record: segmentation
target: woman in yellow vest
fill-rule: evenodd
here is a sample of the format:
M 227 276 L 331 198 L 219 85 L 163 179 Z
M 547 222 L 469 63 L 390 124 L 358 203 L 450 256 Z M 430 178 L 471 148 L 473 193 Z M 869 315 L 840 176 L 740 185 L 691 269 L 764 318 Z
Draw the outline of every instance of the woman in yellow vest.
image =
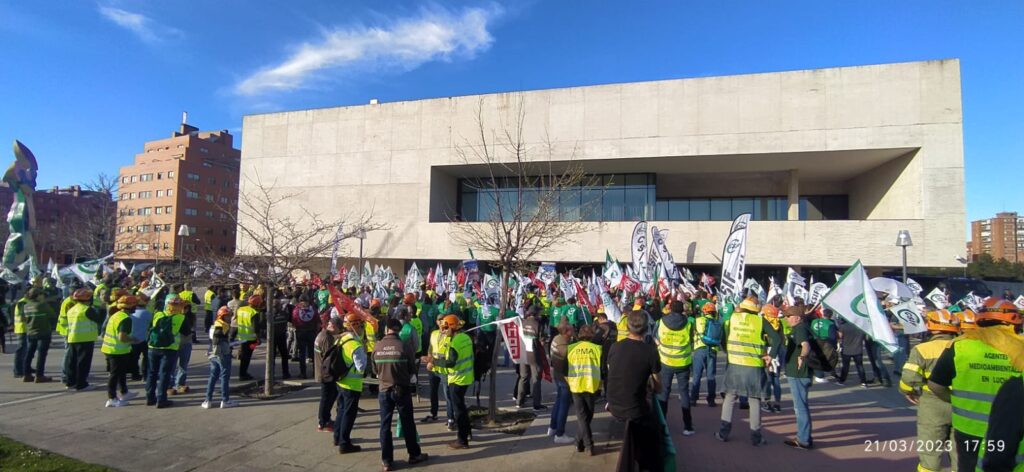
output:
M 177 356 L 180 344 L 180 337 L 181 327 L 185 321 L 184 309 L 185 303 L 177 294 L 169 294 L 165 299 L 164 311 L 157 312 L 153 317 L 148 341 L 149 353 L 149 368 L 146 388 L 147 398 L 147 406 L 155 406 L 159 408 L 166 408 L 172 406 L 172 402 L 167 399 L 167 393 L 170 387 L 171 377 L 177 363 Z
M 65 358 L 66 384 L 70 388 L 80 391 L 89 387 L 87 380 L 91 366 L 95 343 L 99 336 L 99 325 L 103 322 L 105 315 L 92 306 L 93 291 L 85 288 L 74 291 L 73 298 L 76 304 L 66 311 L 68 354 Z
M 248 368 L 252 358 L 253 352 L 258 344 L 257 339 L 258 328 L 261 324 L 261 319 L 259 310 L 263 303 L 262 297 L 258 295 L 253 295 L 247 299 L 248 305 L 239 307 L 233 322 L 237 327 L 236 336 L 236 340 L 241 342 L 239 350 L 239 381 L 253 380 L 253 377 L 248 374 Z
M 592 342 L 594 331 L 593 327 L 589 325 L 582 325 L 577 336 L 578 342 L 571 344 L 568 348 L 568 373 L 566 379 L 575 404 L 577 423 L 576 449 L 580 452 L 587 451 L 590 456 L 595 454 L 591 426 L 597 394 L 601 384 L 601 369 L 602 347 Z
M 123 295 L 113 304 L 117 309 L 107 321 L 102 343 L 101 352 L 106 355 L 110 366 L 110 372 L 107 385 L 108 399 L 104 407 L 117 407 L 128 406 L 128 401 L 136 395 L 127 390 L 127 375 L 131 367 L 132 320 L 129 314 L 138 304 L 137 298 L 129 295 Z
M 448 399 L 454 403 L 453 407 L 458 439 L 448 444 L 451 449 L 467 449 L 471 426 L 465 399 L 466 392 L 474 380 L 474 357 L 473 342 L 469 335 L 459 331 L 464 323 L 457 315 L 446 315 L 444 319 L 446 333 L 451 340 L 447 356 L 439 365 L 447 369 L 449 386 Z M 433 366 L 428 363 L 428 368 Z
M 364 321 L 358 314 L 350 313 L 346 315 L 344 325 L 345 331 L 339 338 L 337 343 L 341 350 L 342 359 L 347 367 L 345 374 L 336 380 L 339 390 L 336 423 L 334 429 L 334 440 L 341 454 L 347 454 L 361 451 L 361 446 L 353 444 L 350 436 L 353 429 L 358 411 L 358 404 L 363 388 L 363 379 L 367 366 L 367 354 L 364 345 Z
M 673 301 L 670 306 L 670 314 L 664 317 L 656 323 L 655 336 L 662 368 L 659 375 L 663 390 L 657 395 L 663 412 L 668 413 L 668 403 L 674 378 L 678 383 L 680 403 L 684 425 L 683 436 L 690 436 L 695 434 L 692 422 L 689 379 L 691 374 L 694 332 L 694 324 L 690 317 L 682 313 L 684 304 L 679 301 Z
M 448 392 L 447 369 L 439 365 L 447 355 L 451 340 L 444 329 L 445 325 L 444 318 L 440 317 L 436 320 L 438 328 L 430 333 L 430 339 L 428 355 L 423 358 L 424 363 L 429 366 L 430 404 L 430 414 L 421 419 L 421 423 L 428 423 L 436 420 L 439 409 L 439 392 L 444 396 L 445 402 L 447 422 L 450 430 L 454 427 L 454 417 L 452 401 L 448 401 Z

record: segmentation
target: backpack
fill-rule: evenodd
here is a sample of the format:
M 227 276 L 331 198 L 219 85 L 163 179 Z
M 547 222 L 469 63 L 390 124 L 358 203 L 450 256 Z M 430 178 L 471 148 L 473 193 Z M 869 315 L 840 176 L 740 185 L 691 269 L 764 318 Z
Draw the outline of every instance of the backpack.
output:
M 826 340 L 814 338 L 810 343 L 811 351 L 810 355 L 807 360 L 807 366 L 811 369 L 821 371 L 829 372 L 835 369 L 838 364 L 839 358 L 839 354 L 836 346 Z
M 811 322 L 810 329 L 813 337 L 818 340 L 831 340 L 831 329 L 834 325 L 833 321 L 823 318 L 818 318 Z
M 720 346 L 722 341 L 723 329 L 721 321 L 716 319 L 712 319 L 708 318 L 706 322 L 704 332 L 701 336 L 701 341 L 708 346 Z
M 149 347 L 158 348 L 167 348 L 174 344 L 176 340 L 176 335 L 173 328 L 173 316 L 164 316 L 157 320 L 153 327 L 149 330 L 148 341 Z
M 342 349 L 343 345 L 333 344 L 324 355 L 324 359 L 321 365 L 321 374 L 325 382 L 330 380 L 335 381 L 346 376 L 351 366 L 345 363 Z M 350 340 L 346 342 L 355 342 L 355 340 Z
M 308 328 L 312 328 L 312 324 L 317 316 L 316 310 L 311 306 L 304 309 L 298 307 L 295 309 L 295 313 L 292 319 L 293 324 L 297 330 Z

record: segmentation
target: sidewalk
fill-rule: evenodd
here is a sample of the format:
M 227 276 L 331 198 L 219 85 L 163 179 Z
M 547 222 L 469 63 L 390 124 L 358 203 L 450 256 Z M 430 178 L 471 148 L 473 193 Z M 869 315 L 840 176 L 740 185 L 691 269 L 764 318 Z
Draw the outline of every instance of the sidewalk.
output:
M 35 447 L 127 471 L 149 471 L 376 470 L 380 464 L 376 399 L 365 393 L 359 405 L 368 411 L 358 417 L 352 438 L 363 447 L 362 453 L 340 456 L 332 445 L 331 434 L 315 432 L 315 419 L 320 387 L 308 379 L 307 388 L 270 401 L 241 398 L 239 408 L 201 410 L 207 374 L 206 344 L 195 345 L 189 375 L 192 393 L 173 397 L 175 407 L 158 411 L 136 398 L 128 408 L 104 409 L 105 389 L 104 357 L 97 348 L 90 382 L 97 389 L 79 393 L 67 393 L 60 383 L 27 384 L 10 377 L 13 354 L 0 355 L 0 424 L 4 435 Z M 711 436 L 719 424 L 720 408 L 709 408 L 703 403 L 694 409 L 696 436 L 683 437 L 678 400 L 671 400 L 669 421 L 678 453 L 679 470 L 807 470 L 827 467 L 831 472 L 872 468 L 912 470 L 917 463 L 913 453 L 865 452 L 865 441 L 912 440 L 915 432 L 915 413 L 894 389 L 815 385 L 811 392 L 816 450 L 796 451 L 781 444 L 796 428 L 784 382 L 783 413 L 762 416 L 769 446 L 754 449 L 747 441 L 747 411 L 735 410 L 732 442 L 720 443 Z M 593 425 L 599 455 L 592 457 L 577 453 L 572 445 L 556 445 L 545 435 L 550 412 L 542 412 L 523 436 L 475 431 L 470 450 L 454 451 L 445 447 L 456 435 L 446 430 L 444 421 L 417 425 L 424 452 L 431 456 L 429 462 L 413 467 L 424 470 L 528 470 L 532 471 L 563 470 L 614 471 L 623 427 L 606 413 L 600 403 Z M 514 408 L 510 394 L 516 374 L 505 368 L 498 375 L 499 407 Z M 49 376 L 59 377 L 63 343 L 55 339 L 47 361 Z M 259 348 L 249 373 L 258 377 L 263 371 L 263 348 Z M 417 419 L 425 415 L 430 405 L 424 387 L 422 401 L 414 401 Z M 395 457 L 400 467 L 405 466 L 404 442 L 395 440 Z M 554 399 L 552 385 L 544 383 L 544 403 L 550 407 Z M 575 416 L 570 412 L 566 434 L 575 434 Z M 128 382 L 130 390 L 144 394 L 142 382 Z M 480 402 L 486 406 L 486 384 Z M 297 375 L 297 364 L 292 363 L 291 373 Z M 466 402 L 475 405 L 475 396 Z

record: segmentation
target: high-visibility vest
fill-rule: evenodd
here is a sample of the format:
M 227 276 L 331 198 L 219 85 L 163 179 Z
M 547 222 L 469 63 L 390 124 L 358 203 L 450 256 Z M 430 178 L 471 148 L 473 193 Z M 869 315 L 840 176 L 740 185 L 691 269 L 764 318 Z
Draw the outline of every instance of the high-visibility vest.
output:
M 423 324 L 421 320 L 418 315 L 410 319 L 410 323 L 414 327 L 416 331 L 417 340 L 417 346 L 419 346 L 421 342 L 423 331 Z
M 23 307 L 27 299 L 23 297 L 16 302 L 14 306 L 14 323 L 13 327 L 14 331 L 14 334 L 25 334 L 25 324 L 22 320 L 22 313 Z
M 430 346 L 433 366 L 432 371 L 439 376 L 447 375 L 449 369 L 438 366 L 438 361 L 442 361 L 446 358 L 450 343 L 451 338 L 445 336 L 443 331 L 439 330 L 436 330 L 431 333 L 430 340 Z
M 709 317 L 705 315 L 701 315 L 695 319 L 695 333 L 693 341 L 693 348 L 694 350 L 706 347 L 706 344 L 703 342 L 702 337 L 705 332 L 707 324 Z
M 59 334 L 66 337 L 68 333 L 68 323 L 67 314 L 69 309 L 75 305 L 75 301 L 70 296 L 65 299 L 61 303 L 57 326 L 56 329 Z
M 764 367 L 763 357 L 765 344 L 762 335 L 763 319 L 757 314 L 738 312 L 731 317 L 728 338 L 726 344 L 729 365 L 738 365 L 754 367 Z
M 166 317 L 171 317 L 172 321 L 172 330 L 174 333 L 174 341 L 170 346 L 157 348 L 151 345 L 147 347 L 158 349 L 178 351 L 180 347 L 180 331 L 185 319 L 185 314 L 172 314 L 162 311 L 154 314 L 151 324 L 151 328 L 156 326 L 159 320 Z
M 214 291 L 207 289 L 204 295 L 204 310 L 208 311 L 212 311 L 212 301 L 216 294 Z
M 671 367 L 685 367 L 692 364 L 692 352 L 691 339 L 692 321 L 688 318 L 682 329 L 676 330 L 669 329 L 663 322 L 659 324 L 657 333 L 659 341 L 658 352 L 663 365 Z
M 350 366 L 344 377 L 340 378 L 336 382 L 339 387 L 356 392 L 361 392 L 363 388 L 363 373 L 357 370 L 354 363 L 354 354 L 362 345 L 361 340 L 356 336 L 350 332 L 344 332 L 337 342 L 341 347 L 343 359 L 346 365 Z
M 99 335 L 98 330 L 98 325 L 85 315 L 91 306 L 83 303 L 76 303 L 73 307 L 68 310 L 68 328 L 67 343 L 77 343 L 92 342 L 96 341 Z
M 978 437 L 985 437 L 993 400 L 1000 387 L 1009 377 L 1022 375 L 1013 368 L 1008 355 L 977 339 L 962 339 L 955 340 L 954 361 L 956 372 L 951 384 L 952 425 L 954 429 L 962 433 Z M 976 329 L 1004 329 L 1001 327 L 995 326 Z
M 105 291 L 107 290 L 107 286 L 103 283 L 99 283 L 94 289 L 93 294 L 93 299 L 94 305 L 98 306 L 105 305 L 105 301 L 101 295 Z
M 257 310 L 250 306 L 244 306 L 237 309 L 237 340 L 245 342 L 255 341 L 256 337 L 256 333 L 253 324 L 253 320 L 257 314 Z
M 131 352 L 131 344 L 120 340 L 118 329 L 122 321 L 130 317 L 125 311 L 119 311 L 111 316 L 107 323 L 101 348 L 102 353 L 110 355 L 122 355 Z
M 567 352 L 568 366 L 568 374 L 566 378 L 571 393 L 596 393 L 600 386 L 601 376 L 600 363 L 602 346 L 588 341 L 581 341 L 570 345 Z
M 928 386 L 928 380 L 934 367 L 942 353 L 954 341 L 950 335 L 939 335 L 930 340 L 919 344 L 911 350 L 909 357 L 904 364 L 899 385 L 900 392 L 913 394 L 918 387 L 921 391 L 916 393 L 932 395 Z
M 364 324 L 365 328 L 364 334 L 365 338 L 365 347 L 368 355 L 374 352 L 375 345 L 376 341 L 376 334 L 375 329 L 373 324 L 368 322 Z
M 617 325 L 617 331 L 616 342 L 621 341 L 628 337 L 628 319 L 627 314 L 623 313 Z
M 185 302 L 187 308 L 191 311 L 192 307 L 192 301 L 194 294 L 191 290 L 183 290 L 178 294 L 181 299 Z
M 450 348 L 455 350 L 457 355 L 456 364 L 449 369 L 448 380 L 449 384 L 461 386 L 467 386 L 472 384 L 474 380 L 474 362 L 473 343 L 471 338 L 465 333 L 460 332 L 453 337 Z

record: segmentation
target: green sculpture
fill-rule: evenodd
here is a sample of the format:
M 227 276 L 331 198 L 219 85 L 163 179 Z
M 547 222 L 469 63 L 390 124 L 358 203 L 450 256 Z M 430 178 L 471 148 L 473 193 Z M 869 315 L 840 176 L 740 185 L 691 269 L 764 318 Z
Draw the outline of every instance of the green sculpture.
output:
M 6 272 L 21 273 L 30 266 L 36 266 L 36 254 L 32 235 L 32 231 L 35 224 L 35 213 L 33 199 L 38 171 L 38 165 L 36 159 L 30 150 L 20 142 L 15 139 L 14 144 L 15 161 L 4 174 L 3 179 L 14 193 L 13 200 L 7 219 L 9 225 L 10 233 L 4 248 L 2 263 Z

